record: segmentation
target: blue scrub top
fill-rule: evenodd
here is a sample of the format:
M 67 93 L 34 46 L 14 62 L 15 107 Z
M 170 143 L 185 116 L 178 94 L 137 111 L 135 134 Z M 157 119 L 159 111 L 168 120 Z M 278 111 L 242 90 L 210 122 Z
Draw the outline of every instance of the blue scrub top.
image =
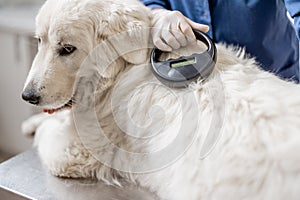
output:
M 293 80 L 299 83 L 299 54 L 300 18 L 300 0 L 140 0 L 147 6 L 151 8 L 164 8 L 170 10 L 177 10 L 181 12 L 187 17 L 196 22 L 209 25 L 210 29 L 209 34 L 215 42 L 223 42 L 244 47 L 249 54 L 256 57 L 256 60 L 260 63 L 262 68 L 283 78 Z M 286 15 L 287 10 L 294 19 L 294 26 L 289 20 Z

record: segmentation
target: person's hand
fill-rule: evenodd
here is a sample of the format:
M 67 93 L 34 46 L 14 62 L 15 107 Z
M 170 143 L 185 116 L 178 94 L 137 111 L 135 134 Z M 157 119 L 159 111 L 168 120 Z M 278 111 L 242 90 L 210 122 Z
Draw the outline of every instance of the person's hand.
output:
M 152 37 L 154 45 L 158 48 L 163 51 L 172 51 L 172 49 L 177 49 L 185 46 L 189 43 L 193 43 L 196 42 L 196 39 L 192 29 L 200 30 L 201 31 L 206 32 L 210 29 L 207 25 L 199 24 L 192 21 L 186 17 L 179 11 L 171 11 L 163 9 L 152 9 L 153 16 L 152 23 L 153 28 L 152 33 Z

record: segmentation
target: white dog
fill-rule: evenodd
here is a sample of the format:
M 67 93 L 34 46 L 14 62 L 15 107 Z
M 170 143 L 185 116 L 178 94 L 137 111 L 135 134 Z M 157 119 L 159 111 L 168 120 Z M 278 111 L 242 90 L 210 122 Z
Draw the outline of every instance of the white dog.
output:
M 42 114 L 32 117 L 23 124 L 23 130 L 26 135 L 36 132 L 35 143 L 42 161 L 54 175 L 62 177 L 73 177 L 96 178 L 110 184 L 119 184 L 121 179 L 125 179 L 147 189 L 155 194 L 161 199 L 171 200 L 246 199 L 300 199 L 300 87 L 294 83 L 281 80 L 273 75 L 258 68 L 253 59 L 247 58 L 242 50 L 236 51 L 218 44 L 218 60 L 214 71 L 206 81 L 199 81 L 184 89 L 173 89 L 166 87 L 156 80 L 149 67 L 148 35 L 151 18 L 148 9 L 136 1 L 122 0 L 47 0 L 37 16 L 36 34 L 39 40 L 39 49 L 24 87 L 23 98 L 31 103 L 42 107 L 48 113 L 56 113 L 52 115 Z

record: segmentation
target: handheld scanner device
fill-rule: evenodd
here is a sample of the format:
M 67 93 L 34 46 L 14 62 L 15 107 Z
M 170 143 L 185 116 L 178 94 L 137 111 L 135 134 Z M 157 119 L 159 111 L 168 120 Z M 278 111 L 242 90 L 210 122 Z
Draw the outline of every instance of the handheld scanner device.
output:
M 176 59 L 170 59 L 166 61 L 159 61 L 160 56 L 162 55 L 163 51 L 159 50 L 158 48 L 154 47 L 152 51 L 150 60 L 151 64 L 151 68 L 158 80 L 169 87 L 174 88 L 182 88 L 187 87 L 190 83 L 199 79 L 204 80 L 211 74 L 214 68 L 216 62 L 217 56 L 217 52 L 215 44 L 212 41 L 206 34 L 200 31 L 194 30 L 194 32 L 196 39 L 202 42 L 207 46 L 207 50 L 201 53 L 195 53 L 189 56 L 183 56 Z

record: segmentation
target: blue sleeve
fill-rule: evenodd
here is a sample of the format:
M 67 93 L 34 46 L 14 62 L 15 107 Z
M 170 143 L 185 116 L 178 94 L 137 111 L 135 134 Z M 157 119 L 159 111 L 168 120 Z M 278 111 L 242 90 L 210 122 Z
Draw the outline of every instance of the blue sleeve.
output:
M 153 9 L 158 8 L 162 8 L 170 10 L 170 5 L 168 1 L 166 0 L 139 0 L 145 5 L 150 8 Z
M 284 0 L 286 8 L 287 8 L 287 10 L 291 16 L 294 20 L 294 25 L 298 39 L 300 40 L 300 1 L 298 0 Z

